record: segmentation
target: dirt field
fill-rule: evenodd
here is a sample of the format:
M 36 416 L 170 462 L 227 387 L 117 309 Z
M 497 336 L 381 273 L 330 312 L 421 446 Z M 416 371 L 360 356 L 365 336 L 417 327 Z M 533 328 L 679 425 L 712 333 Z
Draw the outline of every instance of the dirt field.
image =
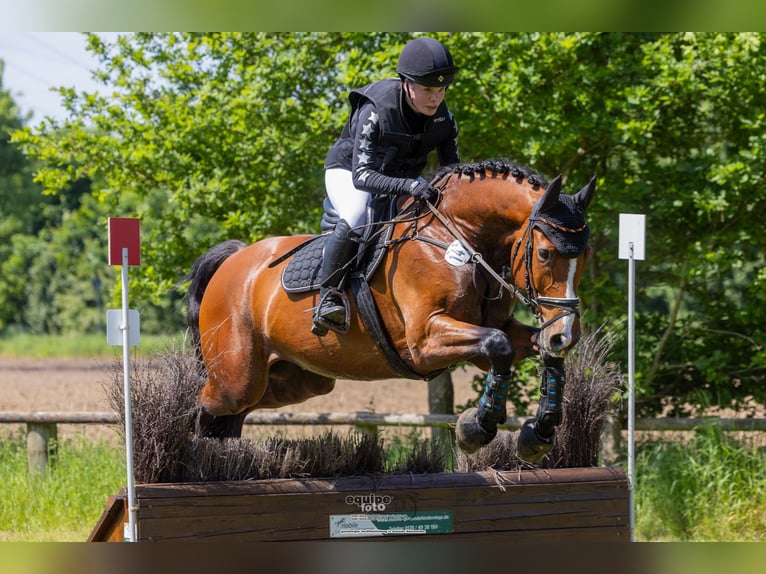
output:
M 121 374 L 121 366 L 109 360 L 55 359 L 20 359 L 0 358 L 0 411 L 110 411 L 103 386 L 111 382 L 115 369 Z M 375 382 L 338 380 L 334 391 L 327 395 L 311 399 L 301 404 L 278 410 L 292 412 L 350 412 L 361 411 L 383 413 L 428 413 L 428 390 L 426 382 L 395 379 Z M 453 374 L 456 405 L 475 397 L 470 385 L 472 377 L 477 371 L 458 371 Z M 109 436 L 115 432 L 109 429 L 89 427 L 88 436 Z M 68 425 L 60 431 L 63 437 L 83 430 L 79 425 Z

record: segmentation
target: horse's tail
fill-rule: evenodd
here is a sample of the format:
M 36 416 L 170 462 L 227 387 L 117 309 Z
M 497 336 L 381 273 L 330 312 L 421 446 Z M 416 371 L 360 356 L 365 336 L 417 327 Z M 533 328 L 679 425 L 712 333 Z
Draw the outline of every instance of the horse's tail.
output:
M 199 321 L 201 302 L 205 291 L 212 277 L 225 260 L 235 253 L 247 247 L 246 243 L 236 240 L 228 240 L 212 247 L 195 261 L 186 279 L 191 281 L 187 294 L 188 309 L 187 314 L 187 326 L 190 332 L 197 357 L 201 360 L 200 332 Z

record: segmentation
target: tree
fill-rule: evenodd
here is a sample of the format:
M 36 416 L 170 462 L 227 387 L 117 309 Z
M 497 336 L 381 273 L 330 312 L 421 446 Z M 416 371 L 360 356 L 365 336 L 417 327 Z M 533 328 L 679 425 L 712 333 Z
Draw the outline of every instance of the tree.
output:
M 121 37 L 115 46 L 102 43 L 95 35 L 90 36 L 90 49 L 101 58 L 102 66 L 98 73 L 111 95 L 82 94 L 61 90 L 73 118 L 62 127 L 49 122 L 37 134 L 28 129 L 18 140 L 47 166 L 38 174 L 44 186 L 53 193 L 82 177 L 100 178 L 99 198 L 113 209 L 113 214 L 141 216 L 144 234 L 142 279 L 137 284 L 138 293 L 167 294 L 189 268 L 193 258 L 218 241 L 234 237 L 250 241 L 276 234 L 317 231 L 323 193 L 323 158 L 339 131 L 346 111 L 344 79 L 359 80 L 358 66 L 375 65 L 376 58 L 357 56 L 382 49 L 377 36 L 310 34 L 137 34 Z M 141 200 L 134 213 L 121 213 L 120 196 L 129 191 Z
M 457 33 L 436 35 L 449 45 L 461 69 L 447 97 L 459 120 L 461 154 L 464 160 L 509 157 L 551 176 L 563 172 L 570 193 L 597 174 L 600 193 L 589 211 L 594 255 L 582 286 L 587 326 L 625 323 L 625 266 L 616 258 L 618 212 L 648 214 L 647 260 L 640 265 L 638 382 L 642 415 L 658 411 L 669 396 L 673 407 L 704 404 L 739 405 L 750 396 L 762 403 L 766 398 L 763 325 L 766 321 L 762 212 L 766 198 L 763 177 L 766 152 L 762 106 L 766 52 L 763 34 Z M 393 73 L 393 62 L 409 34 L 134 34 L 109 45 L 90 35 L 90 48 L 102 58 L 98 73 L 106 89 L 97 95 L 61 90 L 71 118 L 59 126 L 50 122 L 18 132 L 14 137 L 31 156 L 43 162 L 37 177 L 49 193 L 58 193 L 83 177 L 91 179 L 104 214 L 141 216 L 145 249 L 138 292 L 157 300 L 169 293 L 201 251 L 227 237 L 252 241 L 268 235 L 316 231 L 323 192 L 321 163 L 347 115 L 347 89 Z
M 4 63 L 0 60 L 0 268 L 13 254 L 13 240 L 19 234 L 32 233 L 39 225 L 41 209 L 39 205 L 40 189 L 31 183 L 32 177 L 30 163 L 19 148 L 11 143 L 11 134 L 23 126 L 24 119 L 10 93 L 3 86 L 3 73 Z M 20 319 L 18 311 L 24 304 L 24 293 L 25 273 L 17 275 L 3 273 L 3 280 L 0 284 L 0 330 Z
M 44 196 L 40 185 L 32 182 L 36 166 L 11 139 L 10 134 L 19 131 L 28 119 L 21 116 L 10 94 L 2 88 L 2 64 L 0 60 L 0 222 L 0 332 L 11 328 L 36 333 L 87 332 L 104 326 L 103 284 L 107 283 L 108 272 L 103 265 L 102 249 L 99 244 L 102 238 L 96 222 L 101 215 L 87 179 L 81 179 L 61 189 L 57 194 Z
M 757 104 L 765 86 L 762 68 L 766 51 L 762 34 L 533 34 L 456 36 L 462 54 L 469 54 L 467 85 L 460 82 L 461 100 L 468 103 L 460 138 L 471 141 L 481 156 L 503 146 L 548 174 L 564 173 L 570 182 L 585 182 L 591 174 L 598 174 L 600 193 L 589 213 L 593 226 L 594 258 L 583 288 L 591 326 L 606 320 L 624 321 L 625 270 L 616 257 L 617 214 L 621 212 L 648 214 L 648 261 L 640 266 L 639 327 L 640 412 L 647 414 L 662 409 L 664 397 L 675 397 L 674 406 L 716 404 L 741 407 L 748 397 L 764 403 L 764 289 L 763 220 L 756 215 L 766 207 L 762 107 Z

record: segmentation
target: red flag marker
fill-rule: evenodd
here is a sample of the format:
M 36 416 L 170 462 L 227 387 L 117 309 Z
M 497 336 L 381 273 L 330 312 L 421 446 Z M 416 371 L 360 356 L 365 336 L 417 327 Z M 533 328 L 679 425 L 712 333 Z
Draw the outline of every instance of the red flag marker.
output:
M 109 265 L 122 265 L 122 249 L 128 247 L 128 266 L 140 266 L 140 220 L 137 218 L 118 218 L 110 217 L 108 220 L 108 245 Z

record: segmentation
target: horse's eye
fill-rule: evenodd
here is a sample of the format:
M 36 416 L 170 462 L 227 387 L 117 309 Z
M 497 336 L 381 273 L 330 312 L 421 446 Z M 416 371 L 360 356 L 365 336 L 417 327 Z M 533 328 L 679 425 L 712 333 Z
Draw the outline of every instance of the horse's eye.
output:
M 551 251 L 547 249 L 541 249 L 538 249 L 538 256 L 542 262 L 548 262 L 551 258 Z

